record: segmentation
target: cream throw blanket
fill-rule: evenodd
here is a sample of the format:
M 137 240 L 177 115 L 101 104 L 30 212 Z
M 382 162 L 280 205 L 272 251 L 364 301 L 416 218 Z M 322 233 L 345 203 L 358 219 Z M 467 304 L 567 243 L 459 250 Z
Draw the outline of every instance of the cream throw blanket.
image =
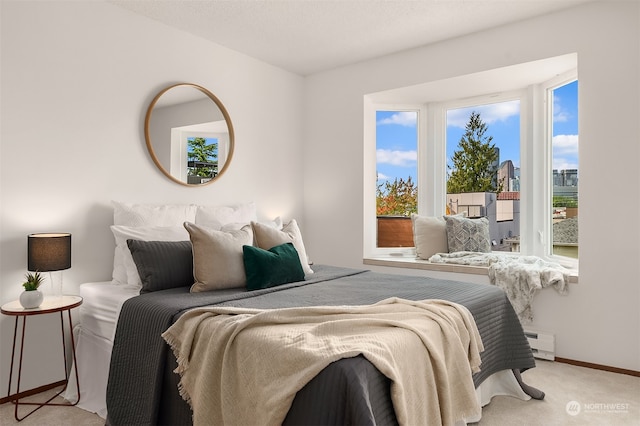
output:
M 479 371 L 480 353 L 484 348 L 471 313 L 463 306 L 442 300 L 412 301 L 392 297 L 374 305 L 358 306 L 327 306 L 262 310 L 226 307 L 212 307 L 198 308 L 187 312 L 162 335 L 170 345 L 178 361 L 176 372 L 181 375 L 180 393 L 192 407 L 194 425 L 280 425 L 285 418 L 297 392 L 331 362 L 362 354 L 392 381 L 391 396 L 398 421 L 402 425 L 449 425 L 460 419 L 480 415 L 471 373 Z
M 461 252 L 438 253 L 428 259 L 433 263 L 444 263 L 488 267 L 490 283 L 497 286 L 505 291 L 522 324 L 532 323 L 533 319 L 532 303 L 535 295 L 540 289 L 547 287 L 553 287 L 561 294 L 566 294 L 568 290 L 568 285 L 569 270 L 556 263 L 546 261 L 536 256 L 516 256 L 498 253 Z

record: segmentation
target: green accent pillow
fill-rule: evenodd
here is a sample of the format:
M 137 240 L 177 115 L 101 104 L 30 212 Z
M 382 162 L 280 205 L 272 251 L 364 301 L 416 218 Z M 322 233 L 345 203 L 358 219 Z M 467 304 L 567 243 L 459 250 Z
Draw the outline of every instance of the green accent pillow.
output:
M 303 281 L 305 277 L 298 252 L 294 247 L 292 243 L 284 243 L 267 250 L 252 246 L 246 245 L 243 246 L 243 256 L 248 290 L 258 290 L 292 282 Z

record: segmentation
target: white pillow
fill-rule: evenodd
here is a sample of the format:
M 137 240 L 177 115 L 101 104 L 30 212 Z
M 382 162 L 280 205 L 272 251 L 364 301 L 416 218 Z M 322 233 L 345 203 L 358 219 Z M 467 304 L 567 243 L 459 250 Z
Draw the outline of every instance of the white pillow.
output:
M 252 222 L 255 244 L 258 247 L 267 250 L 281 244 L 291 242 L 297 251 L 300 258 L 302 268 L 306 274 L 313 274 L 313 271 L 309 265 L 308 259 L 300 230 L 296 221 L 293 219 L 280 230 L 274 228 L 257 222 Z
M 418 258 L 427 260 L 433 255 L 437 253 L 444 253 L 448 252 L 448 245 L 446 225 L 446 221 L 441 217 L 431 217 L 414 214 L 411 215 L 413 230 L 414 243 L 416 250 L 416 254 Z
M 249 203 L 225 206 L 209 206 L 199 205 L 196 210 L 195 221 L 186 220 L 188 222 L 195 222 L 197 225 L 219 230 L 225 225 L 233 223 L 249 224 L 251 222 L 257 220 L 256 207 L 254 202 Z
M 126 284 L 142 286 L 138 271 L 126 241 L 132 239 L 146 241 L 189 241 L 189 235 L 183 226 L 175 226 L 167 227 L 157 226 L 141 227 L 114 225 L 110 227 L 115 238 L 116 246 L 114 254 L 114 267 L 112 276 L 114 281 L 119 284 Z
M 246 226 L 242 229 L 225 232 L 185 222 L 183 227 L 188 231 L 192 245 L 193 257 L 193 274 L 195 281 L 190 290 L 192 292 L 200 292 L 246 286 L 246 276 L 243 257 L 243 245 L 253 245 L 253 237 L 250 226 Z
M 248 225 L 250 226 L 251 222 L 247 223 L 236 222 L 230 223 L 222 226 L 221 231 L 228 232 L 234 230 L 238 230 Z M 278 215 L 274 220 L 270 221 L 259 222 L 259 223 L 273 228 L 278 230 L 282 230 L 283 226 L 282 220 Z
M 197 206 L 192 204 L 161 205 L 153 204 L 132 204 L 116 201 L 112 201 L 114 212 L 114 225 L 119 226 L 165 226 L 182 226 L 185 221 L 195 221 L 196 213 Z

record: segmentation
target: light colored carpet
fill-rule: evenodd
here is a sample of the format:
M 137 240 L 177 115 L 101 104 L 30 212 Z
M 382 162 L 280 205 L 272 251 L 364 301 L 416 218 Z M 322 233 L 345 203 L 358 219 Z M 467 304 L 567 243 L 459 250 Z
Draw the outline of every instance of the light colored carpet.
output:
M 32 426 L 103 426 L 106 421 L 97 415 L 76 407 L 46 406 L 39 409 L 21 421 L 16 421 L 14 415 L 15 405 L 10 402 L 0 405 L 0 425 L 5 426 L 11 425 Z M 59 388 L 26 398 L 20 402 L 27 401 L 33 401 L 40 402 L 45 401 L 62 388 Z M 27 405 L 17 407 L 20 418 L 36 407 Z M 51 402 L 65 402 L 62 398 L 58 397 Z
M 543 401 L 523 401 L 509 397 L 495 397 L 489 405 L 484 408 L 482 420 L 475 425 L 486 426 L 518 425 L 539 426 L 591 425 L 640 426 L 640 378 L 547 361 L 537 360 L 537 367 L 524 373 L 523 378 L 525 382 L 544 391 L 546 395 Z M 104 420 L 94 414 L 75 407 L 44 407 L 20 423 L 14 421 L 14 404 L 6 403 L 0 407 L 0 425 L 47 426 L 59 426 L 66 425 L 83 426 L 104 425 Z M 40 400 L 44 394 L 31 397 Z M 30 407 L 20 407 L 22 413 Z
M 499 426 L 506 425 L 556 426 L 575 425 L 586 426 L 590 425 L 605 426 L 640 426 L 640 378 L 627 375 L 613 373 L 544 360 L 536 360 L 537 367 L 522 373 L 523 381 L 545 392 L 545 398 L 541 401 L 532 400 L 524 401 L 509 397 L 494 397 L 489 405 L 483 408 L 483 416 L 478 425 Z

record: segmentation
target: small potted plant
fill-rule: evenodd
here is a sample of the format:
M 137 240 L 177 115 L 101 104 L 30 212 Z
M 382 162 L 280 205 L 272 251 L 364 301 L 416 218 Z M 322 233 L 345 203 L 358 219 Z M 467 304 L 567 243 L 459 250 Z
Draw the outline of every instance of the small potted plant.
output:
M 29 309 L 39 307 L 44 298 L 42 292 L 38 289 L 44 280 L 43 276 L 37 271 L 34 273 L 29 272 L 25 275 L 26 281 L 22 284 L 25 290 L 20 296 L 20 303 L 24 308 Z

